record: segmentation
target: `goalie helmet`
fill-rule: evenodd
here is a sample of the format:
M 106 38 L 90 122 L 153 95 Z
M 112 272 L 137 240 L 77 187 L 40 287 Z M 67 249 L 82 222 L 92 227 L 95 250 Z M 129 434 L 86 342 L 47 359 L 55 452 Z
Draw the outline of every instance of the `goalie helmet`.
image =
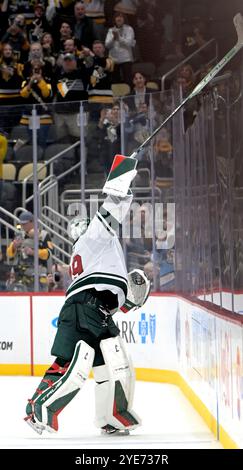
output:
M 88 218 L 80 217 L 82 216 L 78 216 L 74 218 L 69 222 L 69 230 L 68 228 L 69 236 L 75 241 L 77 241 L 79 237 L 83 235 L 86 231 L 90 222 Z

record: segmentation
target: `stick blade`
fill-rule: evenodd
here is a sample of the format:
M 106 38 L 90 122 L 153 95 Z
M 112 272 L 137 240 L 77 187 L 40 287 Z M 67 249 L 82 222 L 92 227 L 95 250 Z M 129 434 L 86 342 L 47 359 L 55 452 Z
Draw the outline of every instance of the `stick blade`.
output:
M 233 19 L 234 25 L 235 26 L 238 38 L 238 43 L 243 44 L 243 17 L 241 13 L 237 13 L 234 17 Z

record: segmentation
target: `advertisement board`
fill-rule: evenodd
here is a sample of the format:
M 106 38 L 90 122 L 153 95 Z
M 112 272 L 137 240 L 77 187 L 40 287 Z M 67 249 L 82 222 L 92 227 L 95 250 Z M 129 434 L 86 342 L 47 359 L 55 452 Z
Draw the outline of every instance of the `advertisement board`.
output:
M 33 358 L 34 366 L 39 365 L 48 365 L 53 362 L 53 358 L 50 353 L 51 348 L 57 329 L 57 322 L 60 310 L 64 302 L 65 296 L 58 294 L 54 296 L 33 296 Z
M 176 351 L 175 338 L 176 300 L 174 297 L 168 298 L 155 297 L 151 296 L 143 307 L 133 312 L 115 314 L 113 318 L 120 330 L 120 334 L 124 341 L 128 352 L 131 356 L 135 367 L 143 368 L 164 369 L 176 369 Z M 57 321 L 59 313 L 64 301 L 64 296 L 60 295 L 54 296 L 33 296 L 33 351 L 34 365 L 48 365 L 53 359 L 50 352 L 57 328 Z
M 237 446 L 243 449 L 243 320 L 241 316 L 227 313 L 214 305 L 185 297 L 186 296 L 165 295 L 151 295 L 143 307 L 133 312 L 114 314 L 114 320 L 118 327 L 139 377 L 145 380 L 165 381 L 178 384 L 212 430 L 226 447 Z M 44 371 L 53 361 L 50 351 L 57 329 L 57 322 L 60 310 L 64 302 L 64 295 L 60 294 L 48 295 L 38 294 L 22 295 L 0 295 L 0 374 L 29 374 L 42 375 Z
M 30 318 L 30 300 L 29 296 L 19 296 L 16 302 L 16 297 L 6 296 L 0 296 L 0 365 L 13 364 L 17 365 L 21 364 L 30 365 L 31 361 L 31 351 Z
M 230 434 L 235 441 L 243 443 L 243 369 L 242 328 L 235 324 L 225 320 L 218 318 L 216 319 L 217 331 L 218 359 L 218 406 L 220 422 L 225 430 Z

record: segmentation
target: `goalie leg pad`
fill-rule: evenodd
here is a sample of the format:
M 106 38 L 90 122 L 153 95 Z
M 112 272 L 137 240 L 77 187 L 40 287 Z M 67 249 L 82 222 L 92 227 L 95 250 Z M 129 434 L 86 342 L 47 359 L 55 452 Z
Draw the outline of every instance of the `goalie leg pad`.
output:
M 117 337 L 104 340 L 101 341 L 100 346 L 103 354 L 105 365 L 93 368 L 94 376 L 97 383 L 95 392 L 96 410 L 96 416 L 95 425 L 102 428 L 108 425 L 120 430 L 129 429 L 134 429 L 141 424 L 141 420 L 132 409 L 134 392 L 135 376 L 133 367 L 130 360 L 127 355 L 121 337 Z
M 94 349 L 89 346 L 88 344 L 81 340 L 76 345 L 72 360 L 63 376 L 58 380 L 41 392 L 35 400 L 32 400 L 33 417 L 37 424 L 49 431 L 58 431 L 58 424 L 57 417 L 58 415 L 74 397 L 83 386 L 87 379 L 91 370 L 94 358 Z

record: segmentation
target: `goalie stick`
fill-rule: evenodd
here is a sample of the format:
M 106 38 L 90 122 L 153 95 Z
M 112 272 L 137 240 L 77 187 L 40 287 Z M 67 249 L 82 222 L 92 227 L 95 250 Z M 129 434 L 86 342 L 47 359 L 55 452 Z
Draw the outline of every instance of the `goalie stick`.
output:
M 139 153 L 142 151 L 157 134 L 176 113 L 191 99 L 199 94 L 210 82 L 227 63 L 238 53 L 243 46 L 243 16 L 239 13 L 233 18 L 234 26 L 235 26 L 238 38 L 237 42 L 235 45 L 221 60 L 198 84 L 193 90 L 179 105 L 162 123 L 138 148 L 137 150 L 130 155 L 130 158 L 137 158 Z

